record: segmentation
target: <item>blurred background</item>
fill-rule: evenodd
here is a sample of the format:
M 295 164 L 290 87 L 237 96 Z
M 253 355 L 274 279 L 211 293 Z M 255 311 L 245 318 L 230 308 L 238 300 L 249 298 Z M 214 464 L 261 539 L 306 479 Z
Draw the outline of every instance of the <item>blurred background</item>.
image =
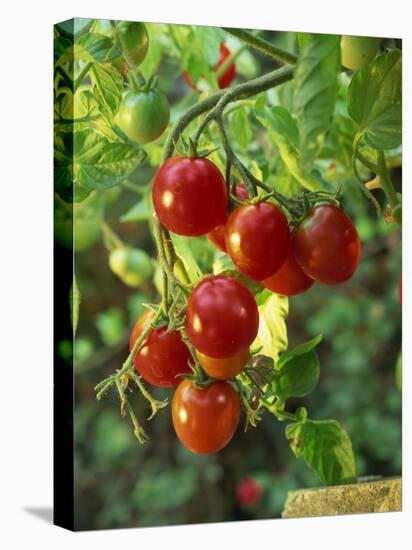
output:
M 127 356 L 130 331 L 146 302 L 158 302 L 158 271 L 148 221 L 151 209 L 146 189 L 160 160 L 165 136 L 148 146 L 149 161 L 138 169 L 125 185 L 103 192 L 95 192 L 85 201 L 74 207 L 76 237 L 75 274 L 81 296 L 80 313 L 75 346 L 75 505 L 77 529 L 117 528 L 280 517 L 288 490 L 316 486 L 320 483 L 302 460 L 295 459 L 284 436 L 285 425 L 268 414 L 257 427 L 243 432 L 244 417 L 232 442 L 217 455 L 194 456 L 183 448 L 174 434 L 169 407 L 160 411 L 154 419 L 144 425 L 151 438 L 147 445 L 138 445 L 128 418 L 121 419 L 117 395 L 114 391 L 97 403 L 93 386 L 121 365 Z M 362 261 L 354 277 L 347 283 L 333 287 L 315 285 L 306 293 L 290 299 L 287 322 L 289 346 L 293 347 L 321 333 L 324 338 L 318 348 L 321 370 L 320 383 L 309 398 L 288 401 L 287 407 L 290 411 L 304 404 L 313 419 L 335 418 L 348 430 L 354 446 L 359 476 L 393 476 L 401 474 L 401 395 L 400 382 L 401 316 L 398 288 L 401 272 L 401 233 L 398 227 L 379 218 L 351 175 L 337 172 L 328 160 L 329 181 L 344 183 L 345 208 L 354 221 L 363 242 Z M 172 106 L 172 122 L 198 99 L 198 93 L 191 90 L 182 78 L 182 64 L 173 49 L 168 25 L 148 25 L 151 47 L 142 72 L 158 65 L 161 86 Z M 145 251 L 150 258 L 150 276 L 136 288 L 129 287 L 110 268 L 108 261 L 107 228 L 128 245 Z M 273 62 L 246 50 L 237 60 L 238 82 L 273 69 Z M 276 164 L 276 157 L 254 126 L 244 143 L 237 141 L 234 146 L 238 153 L 259 160 L 262 147 L 269 158 L 269 171 Z M 205 238 L 195 238 L 189 244 L 204 272 L 209 270 L 216 252 Z M 261 36 L 292 51 L 297 49 L 295 33 L 267 32 Z M 56 198 L 56 239 L 64 246 L 64 237 L 57 235 L 73 211 Z M 146 402 L 137 394 L 131 398 L 138 416 L 142 421 L 150 415 Z M 394 161 L 391 174 L 397 189 L 401 191 L 401 163 Z M 59 355 L 69 363 L 71 359 L 71 342 L 60 341 Z M 288 102 L 289 86 L 285 85 L 271 97 L 273 102 Z M 150 389 L 155 396 L 171 398 L 173 390 Z M 227 42 L 233 50 L 240 46 L 234 38 Z

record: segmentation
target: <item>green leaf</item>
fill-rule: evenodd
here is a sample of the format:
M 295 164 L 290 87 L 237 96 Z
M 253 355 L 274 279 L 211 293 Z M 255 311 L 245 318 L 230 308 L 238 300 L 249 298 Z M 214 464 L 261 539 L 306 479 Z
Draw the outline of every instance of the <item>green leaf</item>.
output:
M 260 349 L 259 353 L 272 358 L 275 362 L 278 360 L 279 354 L 287 348 L 287 332 L 285 320 L 288 314 L 288 301 L 287 297 L 276 294 L 271 294 L 262 304 L 258 306 L 259 312 L 259 329 L 258 334 L 252 345 L 252 351 Z
M 306 47 L 310 42 L 311 36 L 309 33 L 297 32 L 296 35 L 299 47 L 300 52 L 303 52 Z
M 299 131 L 295 120 L 287 109 L 279 106 L 271 107 L 265 106 L 264 96 L 262 96 L 256 101 L 255 108 L 255 113 L 257 118 L 269 131 L 269 136 L 278 149 L 281 157 L 284 163 L 292 175 L 302 186 L 311 191 L 322 190 L 323 188 L 319 181 L 310 174 L 301 169 L 299 157 Z
M 69 296 L 70 306 L 71 321 L 73 333 L 74 336 L 76 334 L 79 318 L 79 310 L 81 299 L 80 291 L 79 291 L 74 273 L 73 276 L 73 281 Z
M 245 108 L 240 107 L 233 112 L 230 117 L 230 124 L 232 132 L 232 135 L 237 142 L 241 148 L 245 149 L 249 146 L 252 139 L 253 135 L 249 118 Z
M 171 238 L 175 248 L 176 253 L 182 262 L 189 278 L 192 283 L 196 283 L 203 275 L 201 270 L 195 259 L 190 246 L 189 239 L 173 233 L 171 233 Z
M 110 119 L 117 111 L 121 100 L 123 89 L 123 82 L 121 74 L 116 69 L 110 65 L 106 65 L 104 66 L 96 64 L 92 66 L 90 73 L 91 78 L 94 85 L 94 92 L 102 114 Z
M 146 221 L 152 218 L 153 213 L 153 209 L 151 201 L 150 194 L 146 194 L 146 195 L 122 216 L 121 215 L 120 221 L 125 222 L 129 222 Z
M 277 369 L 280 369 L 290 361 L 295 358 L 299 356 L 303 355 L 311 351 L 319 344 L 322 339 L 322 335 L 319 335 L 304 343 L 297 346 L 292 350 L 288 350 L 281 355 L 277 364 Z
M 297 63 L 295 71 L 294 112 L 297 118 L 300 143 L 300 165 L 305 172 L 310 170 L 314 160 L 322 147 L 325 135 L 331 125 L 335 104 L 338 86 L 338 75 L 341 69 L 340 60 L 340 36 L 312 35 Z
M 348 97 L 348 112 L 358 125 L 358 139 L 363 136 L 368 145 L 380 150 L 389 149 L 399 146 L 402 142 L 402 70 L 401 51 L 393 50 L 378 57 L 370 64 L 362 70 L 356 71 L 349 86 Z
M 293 423 L 287 426 L 285 432 L 286 437 L 290 442 L 291 448 L 296 457 L 303 457 L 308 465 L 312 468 L 323 483 L 329 485 L 340 483 L 347 483 L 356 481 L 356 464 L 351 441 L 346 431 L 335 420 L 317 421 L 308 420 L 301 422 Z
M 109 37 L 95 33 L 87 33 L 69 48 L 65 49 L 61 56 L 57 59 L 56 63 L 60 65 L 73 60 L 94 63 L 103 63 L 113 46 L 113 42 Z
M 291 397 L 303 397 L 311 393 L 318 382 L 320 372 L 318 356 L 314 350 L 310 350 L 305 353 L 300 354 L 290 359 L 287 363 L 282 365 L 277 374 L 274 380 L 274 389 L 276 394 L 284 401 Z

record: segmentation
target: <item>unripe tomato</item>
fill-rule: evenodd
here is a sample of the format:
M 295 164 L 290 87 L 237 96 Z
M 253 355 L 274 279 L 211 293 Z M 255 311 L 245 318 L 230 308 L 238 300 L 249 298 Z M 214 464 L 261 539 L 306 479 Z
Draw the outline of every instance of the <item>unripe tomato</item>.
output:
M 225 224 L 220 224 L 210 231 L 207 235 L 208 240 L 217 248 L 223 252 L 227 252 L 225 240 Z M 235 185 L 235 193 L 238 198 L 242 200 L 248 200 L 248 192 L 244 184 L 240 183 Z
M 262 283 L 266 288 L 275 293 L 287 296 L 291 296 L 302 293 L 307 290 L 316 282 L 305 274 L 297 262 L 291 249 L 290 248 L 286 259 L 280 268 L 272 275 L 268 278 L 262 281 Z
M 344 67 L 354 70 L 360 69 L 368 65 L 376 56 L 378 48 L 378 39 L 373 37 L 351 36 L 345 35 L 341 37 L 341 62 Z
M 358 234 L 351 220 L 339 207 L 329 204 L 322 204 L 311 209 L 292 234 L 292 250 L 299 265 L 306 274 L 313 279 L 322 283 L 331 285 L 346 281 L 353 275 L 360 261 L 361 245 Z
M 159 137 L 164 131 L 169 123 L 170 111 L 168 100 L 164 93 L 159 88 L 154 88 L 147 91 L 138 91 L 130 90 L 124 93 L 115 121 L 118 126 L 126 135 L 131 140 L 139 144 L 145 144 L 153 141 Z
M 240 416 L 240 401 L 236 392 L 228 382 L 215 382 L 203 389 L 197 389 L 190 380 L 183 380 L 176 389 L 172 402 L 172 419 L 174 428 L 181 443 L 191 452 L 201 454 L 207 454 L 217 452 L 226 446 L 232 438 L 238 425 Z
M 225 181 L 219 169 L 208 158 L 187 158 L 178 156 L 168 159 L 158 170 L 153 181 L 152 196 L 154 208 L 161 224 L 174 233 L 186 236 L 199 236 L 204 235 L 217 225 L 225 222 L 228 198 Z
M 243 284 L 231 277 L 221 275 L 203 279 L 192 291 L 188 299 L 186 313 L 186 334 L 196 349 L 209 357 L 220 358 L 227 358 L 238 354 L 250 346 L 258 333 L 259 319 L 258 309 L 252 293 Z
M 138 287 L 143 283 L 151 276 L 153 269 L 150 258 L 144 250 L 138 249 L 126 248 L 117 248 L 110 252 L 109 259 L 109 265 L 111 269 L 123 282 L 132 287 Z
M 252 507 L 257 505 L 261 499 L 263 495 L 263 490 L 260 484 L 255 479 L 250 477 L 247 477 L 240 480 L 236 488 L 236 498 L 241 507 Z
M 255 204 L 245 205 L 234 210 L 230 215 L 226 223 L 225 238 L 227 250 L 238 270 L 251 279 L 259 281 L 267 278 L 280 268 L 287 256 L 290 243 L 289 231 L 287 218 L 279 207 L 273 204 L 263 202 Z
M 192 372 L 188 364 L 191 355 L 189 350 L 183 341 L 178 331 L 167 332 L 167 326 L 151 329 L 147 337 L 141 345 L 133 360 L 134 366 L 136 370 L 146 382 L 159 387 L 167 387 L 176 386 L 182 380 L 176 376 L 182 374 L 191 374 Z M 130 350 L 132 350 L 136 341 L 153 319 L 154 315 L 152 311 L 148 310 L 137 320 L 130 337 Z
M 232 62 L 227 68 L 218 78 L 218 85 L 219 89 L 229 87 L 232 82 L 236 77 L 237 72 L 235 62 Z M 218 61 L 216 65 L 212 71 L 217 72 L 219 69 L 232 54 L 228 47 L 224 43 L 220 44 Z M 192 89 L 196 89 L 196 87 L 192 81 L 187 71 L 183 71 L 183 77 L 186 82 Z
M 149 45 L 149 36 L 145 24 L 140 22 L 135 22 L 121 21 L 116 23 L 116 32 L 125 57 L 129 64 L 137 66 L 143 61 L 147 53 Z
M 66 203 L 56 195 L 54 199 L 54 238 L 60 245 L 68 249 L 73 249 L 76 253 L 85 251 L 98 241 L 101 235 L 101 231 L 102 215 L 100 210 L 96 208 L 94 202 L 96 196 L 92 195 L 82 203 L 72 204 Z
M 199 362 L 204 371 L 212 378 L 219 380 L 228 380 L 239 374 L 245 367 L 249 357 L 249 349 L 248 348 L 233 356 L 225 358 L 217 358 L 209 357 L 196 350 L 196 355 Z

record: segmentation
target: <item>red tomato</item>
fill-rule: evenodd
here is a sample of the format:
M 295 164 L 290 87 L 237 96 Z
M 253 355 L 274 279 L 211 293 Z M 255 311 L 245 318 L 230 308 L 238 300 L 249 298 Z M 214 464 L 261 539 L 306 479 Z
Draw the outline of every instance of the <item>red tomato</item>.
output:
M 172 419 L 174 428 L 179 439 L 184 446 L 193 453 L 205 454 L 217 452 L 227 445 L 232 438 L 239 423 L 240 411 L 240 402 L 237 393 L 228 382 L 215 382 L 203 389 L 196 388 L 190 380 L 183 380 L 176 389 L 172 402 Z
M 346 281 L 353 275 L 360 261 L 361 245 L 358 234 L 350 218 L 339 207 L 329 204 L 322 204 L 311 209 L 305 218 L 294 231 L 292 237 L 292 248 L 298 264 L 308 276 L 322 283 L 331 285 Z
M 205 278 L 192 290 L 187 303 L 186 316 L 186 334 L 196 349 L 209 357 L 220 358 L 225 358 L 233 356 L 248 348 L 257 335 L 259 323 L 259 316 L 257 306 L 252 294 L 243 284 L 231 277 L 221 275 L 213 277 Z
M 225 238 L 227 250 L 238 270 L 249 278 L 259 281 L 267 278 L 280 268 L 287 256 L 290 243 L 290 238 L 287 218 L 279 207 L 273 204 L 263 202 L 255 204 L 242 206 L 234 210 L 230 215 L 226 223 Z
M 263 494 L 263 490 L 261 486 L 255 479 L 250 477 L 247 477 L 240 480 L 236 488 L 236 497 L 239 504 L 244 507 L 252 507 L 256 505 L 261 499 Z
M 174 157 L 167 160 L 158 170 L 153 181 L 152 197 L 154 208 L 161 224 L 174 233 L 186 236 L 203 236 L 217 225 L 225 222 L 228 200 L 227 191 L 225 181 L 219 169 L 208 158 L 194 158 Z
M 196 350 L 196 355 L 199 362 L 204 371 L 211 377 L 220 380 L 227 380 L 233 378 L 243 370 L 249 358 L 249 349 L 248 348 L 233 356 L 225 358 L 215 358 L 207 356 Z
M 290 248 L 286 259 L 280 268 L 272 275 L 267 279 L 263 280 L 262 283 L 266 288 L 275 293 L 287 296 L 292 296 L 303 292 L 309 289 L 313 285 L 315 281 L 306 275 L 299 266 Z
M 164 387 L 177 386 L 182 379 L 175 376 L 181 374 L 190 374 L 192 371 L 188 364 L 191 355 L 189 350 L 182 340 L 179 331 L 174 331 L 167 333 L 167 326 L 152 329 L 140 347 L 134 358 L 134 366 L 136 370 L 142 377 L 147 382 L 155 386 Z M 130 350 L 132 350 L 134 344 L 141 334 L 151 322 L 154 316 L 153 311 L 147 310 L 137 321 L 132 331 L 130 338 Z
M 236 65 L 233 61 L 227 68 L 220 76 L 218 79 L 218 86 L 220 89 L 228 87 L 236 77 Z M 215 72 L 219 71 L 218 70 L 223 64 L 232 54 L 225 44 L 221 43 L 219 51 L 219 55 L 217 64 L 213 70 Z M 187 71 L 183 71 L 183 77 L 186 82 L 192 89 L 196 89 L 196 87 L 192 81 Z
M 225 223 L 217 226 L 213 229 L 207 235 L 208 240 L 217 248 L 223 252 L 227 252 L 225 241 Z M 235 193 L 238 198 L 242 200 L 248 200 L 248 192 L 246 188 L 243 183 L 240 183 L 235 185 Z

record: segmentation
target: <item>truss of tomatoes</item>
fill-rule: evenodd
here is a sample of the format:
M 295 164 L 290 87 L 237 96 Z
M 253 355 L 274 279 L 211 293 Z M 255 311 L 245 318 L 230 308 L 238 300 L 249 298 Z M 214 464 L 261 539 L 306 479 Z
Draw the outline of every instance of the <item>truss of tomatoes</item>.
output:
M 244 202 L 228 214 L 228 195 L 226 183 L 219 169 L 207 158 L 178 156 L 169 159 L 158 169 L 153 182 L 152 196 L 155 212 L 161 224 L 172 232 L 189 237 L 204 235 L 218 248 L 228 253 L 238 270 L 249 278 L 260 282 L 270 291 L 288 296 L 292 296 L 306 291 L 316 282 L 332 285 L 346 281 L 353 275 L 359 263 L 361 250 L 359 236 L 349 217 L 335 204 L 325 203 L 315 204 L 292 230 L 287 218 L 281 208 L 270 202 L 245 202 L 248 197 L 245 187 L 240 184 L 235 187 L 235 194 Z M 186 335 L 196 350 L 196 360 L 213 382 L 203 388 L 197 387 L 193 380 L 179 376 L 193 373 L 189 365 L 191 354 L 178 331 L 168 331 L 166 326 L 152 328 L 134 357 L 134 367 L 144 380 L 156 386 L 177 386 L 172 401 L 172 420 L 175 431 L 182 444 L 192 452 L 205 454 L 220 451 L 231 440 L 239 423 L 240 411 L 240 398 L 230 381 L 244 369 L 249 357 L 249 347 L 257 336 L 259 325 L 259 313 L 253 294 L 239 281 L 228 275 L 205 276 L 192 290 L 187 301 L 185 324 Z M 153 312 L 147 312 L 137 321 L 130 339 L 130 350 L 143 331 L 153 319 Z

